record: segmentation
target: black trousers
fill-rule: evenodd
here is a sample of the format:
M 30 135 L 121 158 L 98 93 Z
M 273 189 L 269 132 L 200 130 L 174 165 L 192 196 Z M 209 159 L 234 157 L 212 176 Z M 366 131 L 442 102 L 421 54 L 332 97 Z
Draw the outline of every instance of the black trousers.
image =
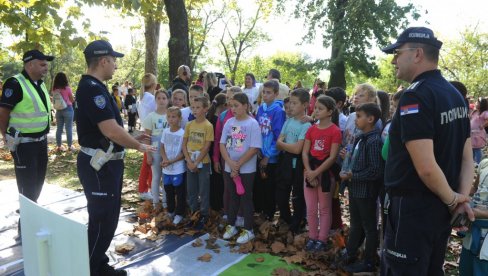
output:
M 361 245 L 365 236 L 366 240 L 364 255 L 364 259 L 369 262 L 375 262 L 375 256 L 378 243 L 378 233 L 376 220 L 377 208 L 376 197 L 372 198 L 354 198 L 349 195 L 350 223 L 350 228 L 349 237 L 346 246 L 348 253 L 352 256 L 356 255 L 358 249 Z
M 255 173 L 240 174 L 242 184 L 246 192 L 241 196 L 237 194 L 235 184 L 233 180 L 228 172 L 224 172 L 224 182 L 230 194 L 229 210 L 228 215 L 228 221 L 230 225 L 235 226 L 236 217 L 240 209 L 242 211 L 244 219 L 244 228 L 248 230 L 252 230 L 254 222 L 253 217 L 253 188 Z
M 168 211 L 170 213 L 174 213 L 184 217 L 185 213 L 186 203 L 186 174 L 185 172 L 183 182 L 178 186 L 174 186 L 170 184 L 168 185 L 164 185 L 164 189 L 166 193 L 166 199 Z
M 257 212 L 262 212 L 270 219 L 272 219 L 276 210 L 276 203 L 275 199 L 277 176 L 277 172 L 278 164 L 274 163 L 268 163 L 266 169 L 267 179 L 262 179 L 259 174 L 256 178 L 256 182 L 254 188 L 254 194 L 253 198 L 255 210 Z M 259 161 L 258 164 L 259 167 Z
M 223 202 L 224 188 L 224 184 L 223 175 L 215 172 L 213 169 L 210 175 L 210 208 L 216 211 L 220 211 L 222 210 L 224 206 Z M 222 171 L 223 171 L 224 165 L 221 164 Z M 212 167 L 214 166 L 214 162 L 212 160 Z
M 390 201 L 385 226 L 384 248 L 382 253 L 381 270 L 381 275 L 422 275 L 436 276 L 444 275 L 443 268 L 448 239 L 451 233 L 450 218 L 451 216 L 446 205 L 436 196 L 431 191 L 416 195 L 400 196 L 390 196 Z M 388 206 L 388 202 L 385 202 L 385 206 Z
M 306 209 L 303 188 L 304 177 L 303 174 L 303 163 L 300 157 L 297 158 L 295 168 L 293 168 L 293 160 L 294 156 L 290 154 L 281 154 L 278 168 L 279 172 L 277 175 L 278 179 L 276 186 L 276 202 L 282 219 L 291 226 L 293 231 L 297 231 L 306 214 Z M 293 216 L 291 213 L 290 206 L 290 193 L 292 193 Z
M 131 127 L 135 127 L 136 125 L 136 113 L 132 113 L 128 112 L 128 125 L 129 129 Z
M 79 179 L 83 187 L 86 198 L 89 217 L 88 228 L 88 240 L 90 263 L 90 270 L 91 276 L 96 276 L 100 275 L 100 269 L 108 265 L 109 259 L 105 253 L 109 247 L 114 235 L 118 223 L 121 204 L 121 199 L 122 181 L 124 169 L 124 164 L 123 160 L 113 160 L 109 161 L 97 172 L 89 164 L 91 157 L 80 151 L 77 160 L 77 169 Z
M 37 142 L 23 143 L 19 144 L 15 152 L 11 152 L 14 160 L 16 179 L 19 193 L 36 202 L 40 195 L 44 182 L 46 174 L 48 157 L 47 150 L 47 139 Z

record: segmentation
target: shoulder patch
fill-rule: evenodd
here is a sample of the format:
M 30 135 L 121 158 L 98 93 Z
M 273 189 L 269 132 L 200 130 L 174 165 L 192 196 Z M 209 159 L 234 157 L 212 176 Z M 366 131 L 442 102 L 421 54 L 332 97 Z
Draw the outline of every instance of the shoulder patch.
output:
M 409 105 L 405 105 L 400 107 L 400 115 L 402 116 L 412 114 L 419 113 L 419 105 L 417 104 L 411 104 Z
M 93 86 L 97 86 L 97 83 L 96 82 L 92 80 L 91 82 L 90 80 L 90 84 Z
M 3 92 L 6 98 L 7 98 L 11 97 L 13 93 L 13 89 L 9 88 L 8 88 Z
M 104 96 L 103 95 L 99 95 L 94 97 L 94 102 L 97 107 L 101 109 L 104 109 L 106 105 L 106 100 Z
M 412 92 L 416 90 L 423 82 L 424 81 L 423 79 L 418 81 L 417 81 L 413 83 L 408 87 L 405 90 L 405 92 Z

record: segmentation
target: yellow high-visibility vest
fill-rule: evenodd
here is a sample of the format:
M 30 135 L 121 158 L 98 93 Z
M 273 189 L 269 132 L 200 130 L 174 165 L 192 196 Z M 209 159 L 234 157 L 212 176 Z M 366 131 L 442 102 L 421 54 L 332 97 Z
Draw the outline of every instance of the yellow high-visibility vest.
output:
M 18 81 L 22 89 L 23 94 L 22 101 L 16 104 L 10 115 L 9 126 L 14 128 L 22 133 L 36 133 L 44 131 L 49 124 L 49 118 L 51 110 L 50 98 L 48 92 L 44 83 L 41 84 L 41 88 L 45 96 L 47 105 L 47 110 L 37 91 L 30 81 L 22 74 L 18 74 L 14 76 Z

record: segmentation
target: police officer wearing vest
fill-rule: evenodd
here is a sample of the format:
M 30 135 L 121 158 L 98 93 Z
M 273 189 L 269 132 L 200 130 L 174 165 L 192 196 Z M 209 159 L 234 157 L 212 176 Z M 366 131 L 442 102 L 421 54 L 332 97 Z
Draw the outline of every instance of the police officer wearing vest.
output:
M 48 157 L 46 136 L 50 128 L 51 105 L 48 91 L 42 79 L 48 74 L 48 61 L 52 61 L 54 57 L 45 55 L 38 50 L 30 50 L 23 55 L 24 71 L 6 80 L 0 103 L 0 130 L 10 150 L 14 160 L 16 179 L 19 193 L 36 202 L 41 192 L 46 173 Z
M 126 270 L 116 270 L 108 264 L 109 259 L 105 253 L 109 247 L 117 226 L 121 204 L 121 194 L 124 165 L 124 147 L 136 149 L 142 152 L 153 152 L 153 148 L 138 141 L 148 137 L 145 136 L 134 138 L 125 131 L 120 113 L 104 82 L 111 79 L 117 67 L 115 58 L 125 56 L 113 50 L 112 46 L 107 41 L 97 40 L 88 44 L 84 51 L 85 58 L 87 63 L 87 74 L 82 76 L 76 93 L 76 104 L 75 109 L 78 137 L 81 148 L 77 158 L 77 171 L 87 199 L 89 219 L 88 230 L 90 269 L 92 276 L 105 275 L 126 275 Z
M 468 194 L 473 180 L 473 164 L 468 109 L 462 96 L 450 83 L 446 81 L 437 68 L 440 49 L 442 45 L 430 29 L 422 27 L 413 27 L 405 30 L 392 45 L 381 50 L 388 54 L 393 54 L 392 63 L 395 67 L 397 78 L 412 83 L 405 91 L 400 100 L 389 131 L 390 145 L 385 171 L 385 184 L 387 192 L 383 211 L 386 215 L 384 244 L 383 245 L 381 275 L 444 275 L 443 266 L 447 244 L 451 232 L 450 219 L 460 213 L 467 214 L 471 221 L 475 219 L 470 207 Z

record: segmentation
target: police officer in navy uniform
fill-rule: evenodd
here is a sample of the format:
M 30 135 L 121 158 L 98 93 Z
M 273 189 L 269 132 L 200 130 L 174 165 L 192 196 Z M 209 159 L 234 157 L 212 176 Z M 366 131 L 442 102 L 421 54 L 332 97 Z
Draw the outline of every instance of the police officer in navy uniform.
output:
M 405 91 L 400 100 L 389 131 L 390 145 L 385 171 L 385 184 L 387 192 L 383 209 L 386 215 L 384 244 L 383 245 L 381 275 L 444 275 L 443 266 L 447 244 L 451 231 L 450 221 L 452 216 L 461 213 L 466 213 L 470 219 L 474 221 L 474 216 L 470 207 L 468 194 L 473 180 L 473 167 L 468 109 L 461 95 L 450 83 L 446 81 L 437 68 L 440 49 L 442 45 L 430 29 L 422 27 L 413 27 L 405 30 L 392 45 L 382 49 L 384 53 L 393 54 L 392 64 L 396 67 L 396 77 L 412 83 Z
M 124 147 L 136 149 L 142 152 L 151 152 L 155 150 L 151 147 L 141 143 L 126 132 L 123 127 L 123 122 L 117 107 L 106 86 L 103 82 L 111 79 L 117 67 L 115 58 L 125 56 L 113 50 L 109 42 L 101 40 L 91 42 L 85 49 L 84 53 L 88 68 L 87 74 L 82 76 L 76 94 L 76 104 L 75 109 L 78 137 L 81 148 L 77 158 L 77 171 L 87 199 L 89 216 L 88 231 L 90 266 L 91 276 L 106 275 L 126 275 L 126 270 L 116 270 L 107 264 L 109 260 L 105 253 L 109 247 L 117 226 L 121 204 L 121 194 L 124 165 Z M 138 140 L 148 137 L 142 136 Z
M 48 61 L 52 61 L 55 57 L 45 55 L 38 50 L 30 50 L 23 55 L 24 71 L 6 80 L 0 102 L 0 132 L 9 146 L 14 160 L 16 179 L 19 193 L 36 202 L 41 192 L 45 178 L 48 158 L 47 143 L 47 134 L 50 128 L 51 115 L 51 105 L 48 91 L 42 79 L 48 74 Z

